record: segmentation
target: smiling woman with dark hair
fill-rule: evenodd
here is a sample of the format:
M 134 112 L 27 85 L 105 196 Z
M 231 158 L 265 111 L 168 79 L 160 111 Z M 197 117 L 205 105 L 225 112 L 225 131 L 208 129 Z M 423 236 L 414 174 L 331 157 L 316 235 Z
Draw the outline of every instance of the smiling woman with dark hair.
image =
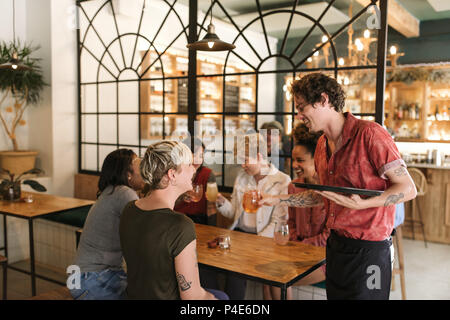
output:
M 288 221 L 290 237 L 290 241 L 298 241 L 307 244 L 316 246 L 325 247 L 330 231 L 326 226 L 326 212 L 324 206 L 306 207 L 305 208 L 297 207 L 289 207 L 289 217 Z M 318 180 L 315 169 L 314 156 L 317 143 L 322 133 L 318 133 L 310 132 L 304 123 L 299 123 L 295 128 L 293 133 L 294 137 L 294 147 L 292 151 L 292 166 L 296 177 L 288 187 L 288 194 L 296 194 L 306 190 L 294 186 L 293 182 L 318 184 Z M 294 286 L 315 284 L 325 280 L 325 266 L 322 266 L 297 282 Z
M 122 267 L 122 252 L 119 237 L 119 225 L 121 212 L 128 202 L 139 199 L 135 192 L 145 186 L 139 171 L 140 160 L 132 150 L 126 149 L 119 149 L 108 154 L 103 163 L 98 185 L 97 200 L 90 210 L 84 227 L 74 264 L 79 266 L 81 270 L 81 288 L 70 290 L 73 298 L 83 300 L 94 300 L 119 299 L 123 297 L 127 284 L 127 277 Z

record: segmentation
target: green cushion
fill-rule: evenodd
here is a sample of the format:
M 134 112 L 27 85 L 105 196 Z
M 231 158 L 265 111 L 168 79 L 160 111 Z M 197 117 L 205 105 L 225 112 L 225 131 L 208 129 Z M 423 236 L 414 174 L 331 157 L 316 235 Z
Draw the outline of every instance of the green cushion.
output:
M 317 283 L 311 285 L 317 287 L 319 288 L 326 289 L 326 284 L 325 279 L 324 281 Z
M 64 224 L 74 226 L 78 228 L 83 228 L 86 219 L 89 211 L 92 205 L 90 205 L 79 208 L 71 209 L 66 211 L 52 214 L 45 216 L 44 219 L 45 219 Z

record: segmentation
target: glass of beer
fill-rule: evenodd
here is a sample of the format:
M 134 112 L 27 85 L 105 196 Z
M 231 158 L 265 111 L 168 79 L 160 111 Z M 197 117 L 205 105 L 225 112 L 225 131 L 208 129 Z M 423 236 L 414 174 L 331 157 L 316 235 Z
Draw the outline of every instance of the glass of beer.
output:
M 217 182 L 209 182 L 207 183 L 206 194 L 206 199 L 210 202 L 211 202 L 215 203 L 217 198 L 218 192 Z
M 289 239 L 289 229 L 288 225 L 286 221 L 277 221 L 275 225 L 274 236 L 274 240 L 277 244 L 281 245 L 285 245 L 288 243 Z
M 193 202 L 198 202 L 202 199 L 203 195 L 203 185 L 201 184 L 193 184 L 193 189 L 189 191 L 188 195 L 190 196 L 190 200 Z
M 261 198 L 261 196 L 259 190 L 255 189 L 251 190 L 247 190 L 244 194 L 243 199 L 243 207 L 245 212 L 250 213 L 256 213 L 259 208 L 260 207 L 258 203 Z

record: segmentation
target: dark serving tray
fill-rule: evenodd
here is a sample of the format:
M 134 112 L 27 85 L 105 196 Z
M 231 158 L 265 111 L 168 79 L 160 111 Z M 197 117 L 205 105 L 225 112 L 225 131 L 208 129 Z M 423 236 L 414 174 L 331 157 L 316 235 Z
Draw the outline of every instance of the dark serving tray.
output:
M 352 194 L 356 194 L 368 196 L 377 196 L 381 195 L 384 191 L 372 190 L 345 187 L 329 186 L 316 184 L 294 183 L 293 184 L 297 187 L 307 189 L 312 189 L 322 191 L 329 191 L 343 193 Z

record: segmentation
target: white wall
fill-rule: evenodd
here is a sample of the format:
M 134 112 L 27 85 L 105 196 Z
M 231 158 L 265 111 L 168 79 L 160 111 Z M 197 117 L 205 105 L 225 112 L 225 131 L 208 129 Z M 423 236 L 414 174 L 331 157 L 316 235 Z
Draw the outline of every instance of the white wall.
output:
M 52 88 L 52 120 L 51 125 L 53 140 L 52 138 L 53 154 L 52 162 L 53 176 L 53 193 L 65 196 L 73 196 L 74 184 L 74 176 L 78 170 L 78 127 L 77 54 L 76 29 L 71 27 L 72 11 L 74 4 L 74 0 L 51 0 L 51 51 L 52 61 L 51 66 Z
M 52 163 L 53 157 L 53 138 L 51 128 L 51 123 L 53 107 L 51 98 L 53 89 L 52 84 L 51 69 L 52 65 L 51 44 L 51 35 L 50 0 L 38 0 L 32 1 L 28 0 L 26 4 L 26 29 L 27 41 L 31 42 L 35 45 L 39 45 L 40 49 L 35 52 L 34 57 L 42 59 L 40 62 L 45 82 L 48 84 L 44 89 L 41 95 L 42 99 L 38 105 L 29 107 L 27 111 L 29 120 L 28 123 L 29 131 L 28 135 L 29 145 L 28 147 L 39 152 L 36 165 L 45 171 L 45 176 L 53 177 L 53 171 Z

